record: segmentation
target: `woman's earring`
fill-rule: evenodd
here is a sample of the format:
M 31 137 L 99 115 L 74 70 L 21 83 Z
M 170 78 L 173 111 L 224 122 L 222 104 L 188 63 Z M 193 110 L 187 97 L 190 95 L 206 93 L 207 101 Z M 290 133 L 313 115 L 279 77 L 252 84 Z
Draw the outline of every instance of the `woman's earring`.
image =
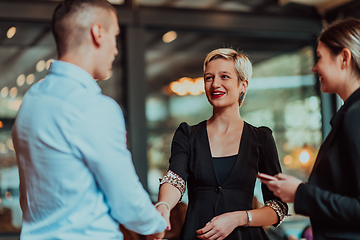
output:
M 244 98 L 244 92 L 242 91 L 240 95 L 240 100 L 243 100 Z

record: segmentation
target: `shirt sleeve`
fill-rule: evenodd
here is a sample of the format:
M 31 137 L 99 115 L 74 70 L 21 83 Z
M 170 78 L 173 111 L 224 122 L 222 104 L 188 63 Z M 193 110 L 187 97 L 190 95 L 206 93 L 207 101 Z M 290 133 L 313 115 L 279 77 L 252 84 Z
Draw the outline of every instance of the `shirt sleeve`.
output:
M 275 142 L 270 129 L 266 127 L 260 127 L 259 130 L 260 130 L 263 143 L 259 164 L 259 172 L 268 174 L 273 176 L 281 172 L 281 166 L 280 166 L 278 154 Z M 275 196 L 272 191 L 271 192 L 265 184 L 261 184 L 262 191 L 265 204 L 265 206 L 271 207 L 275 211 L 278 216 L 279 221 L 273 226 L 279 226 L 284 220 L 288 216 L 288 208 L 287 204 L 282 202 L 281 199 Z
M 348 176 L 352 176 L 352 182 L 343 188 L 351 188 L 351 196 L 343 195 L 319 188 L 321 187 L 310 184 L 300 184 L 296 192 L 294 204 L 295 212 L 312 218 L 322 222 L 329 222 L 341 226 L 349 226 L 358 227 L 360 220 L 360 137 L 360 107 L 352 109 L 344 117 L 342 131 L 338 134 L 343 136 L 338 136 L 342 141 L 343 146 L 339 149 L 345 151 L 338 155 L 343 156 L 343 159 L 330 159 L 333 161 L 341 161 L 349 165 L 343 173 L 348 174 Z
M 89 109 L 81 113 L 79 122 L 76 127 L 75 133 L 72 141 L 75 154 L 83 161 L 94 176 L 100 190 L 104 195 L 112 217 L 127 228 L 140 234 L 146 235 L 161 232 L 166 228 L 166 222 L 153 205 L 147 193 L 143 188 L 137 176 L 131 159 L 131 155 L 126 146 L 126 133 L 124 120 L 122 112 L 120 108 L 116 102 L 109 98 L 103 97 Z
M 189 174 L 188 172 L 189 152 L 189 137 L 191 133 L 191 127 L 186 123 L 184 122 L 179 125 L 174 135 L 171 147 L 171 156 L 169 162 L 170 163 L 168 171 L 162 180 L 160 184 L 168 183 L 174 186 L 180 191 L 181 195 L 181 199 L 185 191 L 186 186 L 186 182 Z

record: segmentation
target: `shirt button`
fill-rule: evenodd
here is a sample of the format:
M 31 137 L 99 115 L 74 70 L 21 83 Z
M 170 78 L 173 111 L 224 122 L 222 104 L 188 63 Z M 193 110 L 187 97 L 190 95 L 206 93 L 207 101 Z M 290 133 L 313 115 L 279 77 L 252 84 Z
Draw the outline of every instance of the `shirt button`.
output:
M 221 186 L 218 186 L 215 191 L 217 192 L 215 193 L 220 193 L 222 190 Z

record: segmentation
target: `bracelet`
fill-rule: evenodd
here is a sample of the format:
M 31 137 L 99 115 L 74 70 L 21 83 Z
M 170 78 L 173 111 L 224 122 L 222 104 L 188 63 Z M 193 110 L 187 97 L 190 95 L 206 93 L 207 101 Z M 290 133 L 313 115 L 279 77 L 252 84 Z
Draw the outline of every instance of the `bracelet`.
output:
M 252 221 L 252 217 L 250 212 L 248 211 L 246 211 L 247 217 L 247 225 L 246 223 L 245 227 L 249 227 L 249 225 L 250 225 Z
M 159 202 L 155 204 L 155 208 L 160 205 L 162 204 L 166 206 L 168 209 L 168 210 L 170 214 L 170 209 L 171 211 L 169 204 L 165 202 Z

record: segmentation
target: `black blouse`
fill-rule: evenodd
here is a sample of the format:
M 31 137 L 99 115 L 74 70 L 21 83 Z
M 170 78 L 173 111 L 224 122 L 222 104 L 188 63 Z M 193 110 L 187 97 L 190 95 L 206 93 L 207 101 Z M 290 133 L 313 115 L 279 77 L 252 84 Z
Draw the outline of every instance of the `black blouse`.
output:
M 234 156 L 217 157 L 213 157 L 213 161 L 214 167 L 218 181 L 220 184 L 224 181 L 231 171 L 232 168 L 237 159 L 237 155 L 232 155 Z
M 256 177 L 258 172 L 274 175 L 281 172 L 277 151 L 271 130 L 266 127 L 254 127 L 245 122 L 236 161 L 227 177 L 220 184 L 217 179 L 211 154 L 206 125 L 206 120 L 196 125 L 191 127 L 186 123 L 182 123 L 176 131 L 172 142 L 169 172 L 173 172 L 187 183 L 189 202 L 186 218 L 179 239 L 188 240 L 198 240 L 196 230 L 202 228 L 214 217 L 228 212 L 248 210 L 252 209 L 252 203 Z M 259 240 L 264 239 L 268 239 L 262 227 L 238 227 L 226 238 L 227 240 L 254 239 Z M 262 188 L 264 201 L 273 200 L 283 206 L 283 211 L 287 213 L 287 205 L 282 203 L 279 198 L 275 197 L 271 191 L 263 183 Z

